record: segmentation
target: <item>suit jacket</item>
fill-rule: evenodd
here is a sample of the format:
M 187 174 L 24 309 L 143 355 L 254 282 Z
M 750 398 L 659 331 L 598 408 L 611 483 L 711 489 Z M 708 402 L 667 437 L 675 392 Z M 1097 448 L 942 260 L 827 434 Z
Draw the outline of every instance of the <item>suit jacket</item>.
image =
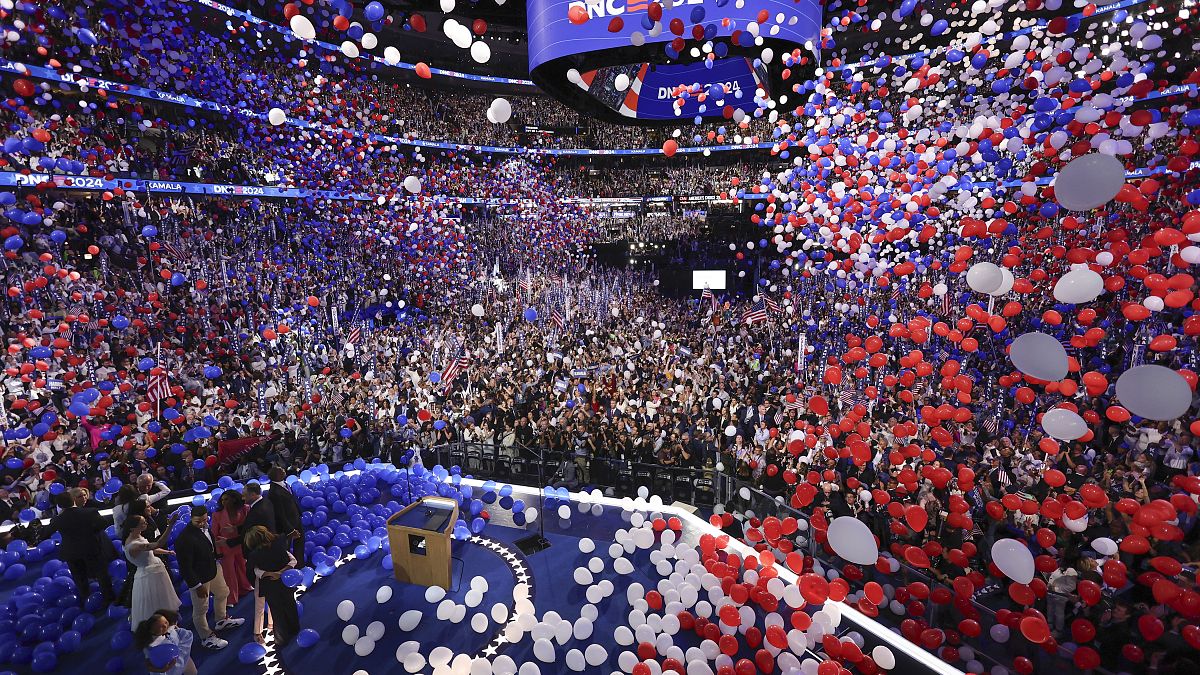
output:
M 43 533 L 47 537 L 58 531 L 62 538 L 58 557 L 65 561 L 101 558 L 105 552 L 102 548 L 100 538 L 110 522 L 101 516 L 96 508 L 84 506 L 68 508 L 53 517 Z
M 243 535 L 255 526 L 263 526 L 273 533 L 278 533 L 276 523 L 274 506 L 266 497 L 260 499 L 252 505 L 238 531 Z
M 294 530 L 300 530 L 302 526 L 300 515 L 299 505 L 295 497 L 286 485 L 282 486 L 278 483 L 272 483 L 271 489 L 267 493 L 266 498 L 274 505 L 275 523 L 279 530 L 272 530 L 284 535 Z
M 204 531 L 190 524 L 182 530 L 177 538 L 174 547 L 178 561 L 180 574 L 189 588 L 211 581 L 219 573 L 214 545 Z

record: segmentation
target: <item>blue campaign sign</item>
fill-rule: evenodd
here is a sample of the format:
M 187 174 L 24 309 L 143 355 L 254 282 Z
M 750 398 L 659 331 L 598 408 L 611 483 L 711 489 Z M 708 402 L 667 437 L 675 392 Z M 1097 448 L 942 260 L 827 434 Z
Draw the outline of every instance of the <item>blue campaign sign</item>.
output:
M 646 44 L 670 42 L 677 36 L 666 28 L 651 35 L 652 22 L 646 14 L 652 3 L 648 0 L 527 0 L 527 15 L 530 72 L 548 61 L 578 54 L 629 47 L 634 44 L 633 33 L 638 32 Z M 667 27 L 674 18 L 685 24 L 684 37 L 691 40 L 693 26 L 700 25 L 707 39 L 728 38 L 736 31 L 744 31 L 749 23 L 756 22 L 761 12 L 766 12 L 767 21 L 759 26 L 761 35 L 803 46 L 806 41 L 818 42 L 823 8 L 816 0 L 761 0 L 751 3 L 739 3 L 726 0 L 682 0 L 662 13 L 662 24 Z M 581 24 L 572 24 L 567 15 L 574 4 L 587 10 L 588 20 Z M 623 28 L 610 33 L 610 24 L 614 18 L 621 18 Z M 783 21 L 775 22 L 782 15 Z

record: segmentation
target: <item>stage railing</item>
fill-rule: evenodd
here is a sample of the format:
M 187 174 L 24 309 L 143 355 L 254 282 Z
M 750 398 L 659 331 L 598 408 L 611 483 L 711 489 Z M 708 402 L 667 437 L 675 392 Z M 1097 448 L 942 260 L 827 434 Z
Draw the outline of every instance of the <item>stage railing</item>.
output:
M 599 457 L 585 458 L 581 465 L 570 452 L 557 452 L 546 449 L 535 450 L 519 444 L 508 446 L 490 443 L 452 442 L 421 450 L 422 462 L 428 466 L 439 464 L 446 466 L 459 465 L 465 471 L 496 479 L 535 479 L 542 475 L 550 485 L 570 487 L 573 491 L 582 485 L 596 485 L 611 489 L 616 497 L 636 496 L 638 487 L 645 486 L 668 503 L 677 501 L 708 508 L 725 501 L 734 487 L 729 476 L 709 468 L 677 467 L 628 461 L 617 458 Z

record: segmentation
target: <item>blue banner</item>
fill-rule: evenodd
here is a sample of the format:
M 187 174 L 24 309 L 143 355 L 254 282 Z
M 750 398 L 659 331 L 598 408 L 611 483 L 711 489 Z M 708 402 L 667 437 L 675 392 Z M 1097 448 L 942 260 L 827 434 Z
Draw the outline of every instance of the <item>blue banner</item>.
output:
M 567 56 L 630 47 L 636 31 L 646 44 L 671 42 L 677 36 L 666 28 L 674 18 L 684 22 L 684 36 L 692 39 L 692 26 L 701 25 L 705 39 L 728 38 L 736 31 L 744 31 L 749 23 L 756 23 L 760 12 L 766 12 L 767 22 L 759 25 L 762 35 L 801 46 L 808 41 L 817 44 L 822 22 L 822 7 L 814 0 L 759 0 L 755 2 L 718 2 L 714 0 L 681 0 L 669 9 L 664 5 L 661 20 L 663 29 L 652 35 L 652 24 L 648 16 L 649 0 L 528 0 L 526 7 L 529 45 L 529 68 L 531 72 L 544 63 Z M 589 19 L 581 24 L 572 23 L 568 16 L 572 6 L 584 7 Z M 610 31 L 610 25 L 614 18 L 620 18 L 623 26 L 620 30 Z M 776 16 L 786 17 L 784 21 L 775 23 Z
M 721 117 L 726 107 L 751 113 L 759 107 L 755 102 L 755 92 L 762 84 L 759 75 L 744 56 L 715 60 L 710 68 L 700 63 L 663 65 L 653 66 L 644 63 L 617 111 L 637 119 L 656 120 L 690 119 L 697 116 Z M 682 105 L 675 104 L 679 99 L 683 101 Z

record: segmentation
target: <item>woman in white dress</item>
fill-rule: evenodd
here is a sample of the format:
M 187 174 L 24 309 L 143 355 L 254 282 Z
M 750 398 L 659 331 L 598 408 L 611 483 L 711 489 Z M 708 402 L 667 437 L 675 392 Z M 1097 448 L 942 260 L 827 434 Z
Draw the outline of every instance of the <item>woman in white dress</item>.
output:
M 131 626 L 136 627 L 160 610 L 178 611 L 180 601 L 165 565 L 156 555 L 174 555 L 173 551 L 163 548 L 169 532 L 165 532 L 157 541 L 148 542 L 143 535 L 147 525 L 145 518 L 138 515 L 130 515 L 125 522 L 124 548 L 126 559 L 136 567 L 132 594 L 130 620 Z

